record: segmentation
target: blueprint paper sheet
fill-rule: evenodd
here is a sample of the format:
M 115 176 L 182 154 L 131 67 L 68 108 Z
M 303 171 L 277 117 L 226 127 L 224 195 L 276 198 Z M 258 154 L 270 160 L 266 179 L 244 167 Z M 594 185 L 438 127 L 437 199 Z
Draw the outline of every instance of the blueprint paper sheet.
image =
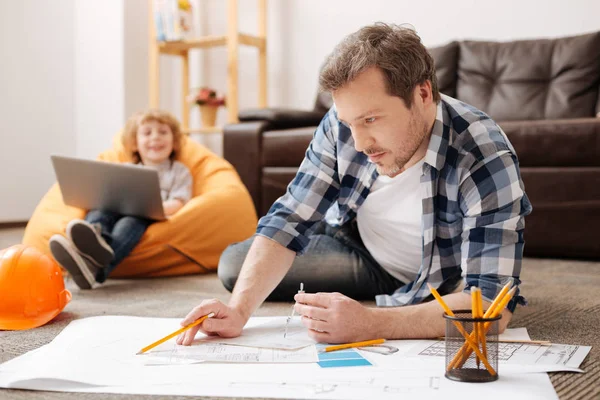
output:
M 157 366 L 145 365 L 144 357 L 134 355 L 140 348 L 173 331 L 178 325 L 180 319 L 169 319 L 107 316 L 75 320 L 49 344 L 0 365 L 0 387 L 75 392 L 206 396 L 329 399 L 362 399 L 366 398 L 397 399 L 399 395 L 417 396 L 421 399 L 461 399 L 468 398 L 505 399 L 510 395 L 511 400 L 528 399 L 557 399 L 556 394 L 546 374 L 503 374 L 501 369 L 499 381 L 482 384 L 470 384 L 451 381 L 444 377 L 444 359 L 436 357 L 407 357 L 406 353 L 420 341 L 388 341 L 400 350 L 392 356 L 361 352 L 374 365 L 363 367 L 341 368 L 321 368 L 315 363 L 177 363 Z M 285 321 L 285 317 L 270 318 L 252 318 L 247 325 L 256 326 L 271 321 Z

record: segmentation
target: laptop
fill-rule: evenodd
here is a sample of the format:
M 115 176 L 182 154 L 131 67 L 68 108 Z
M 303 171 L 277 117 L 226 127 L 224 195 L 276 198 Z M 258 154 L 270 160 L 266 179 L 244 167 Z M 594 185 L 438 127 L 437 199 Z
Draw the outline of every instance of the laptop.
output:
M 108 162 L 52 155 L 51 158 L 55 173 L 62 195 L 64 203 L 68 205 L 89 210 L 96 209 L 111 211 L 124 215 L 136 216 L 154 220 L 162 220 L 166 219 L 163 208 L 159 180 L 158 171 L 138 165 Z

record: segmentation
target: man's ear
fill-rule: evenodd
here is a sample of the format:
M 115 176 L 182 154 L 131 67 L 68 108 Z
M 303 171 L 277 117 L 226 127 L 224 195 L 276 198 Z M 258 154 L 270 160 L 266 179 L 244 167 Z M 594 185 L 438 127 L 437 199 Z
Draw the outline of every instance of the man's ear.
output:
M 431 83 L 428 79 L 423 82 L 416 85 L 415 91 L 416 101 L 421 102 L 424 106 L 428 105 L 433 102 L 432 90 Z

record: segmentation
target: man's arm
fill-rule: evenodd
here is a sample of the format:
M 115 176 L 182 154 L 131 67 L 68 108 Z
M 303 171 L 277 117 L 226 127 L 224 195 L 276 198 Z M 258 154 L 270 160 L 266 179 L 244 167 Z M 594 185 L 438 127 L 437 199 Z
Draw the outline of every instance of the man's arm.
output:
M 289 186 L 286 194 L 276 201 L 267 215 L 260 219 L 257 229 L 257 234 L 241 269 L 230 302 L 226 305 L 215 299 L 206 300 L 196 307 L 182 320 L 181 324 L 186 325 L 209 313 L 215 313 L 214 318 L 207 319 L 199 326 L 190 329 L 177 339 L 177 344 L 190 345 L 199 329 L 208 335 L 219 335 L 225 337 L 234 337 L 240 335 L 245 324 L 254 310 L 259 306 L 281 281 L 290 268 L 296 255 L 302 253 L 308 245 L 311 227 L 317 222 L 322 220 L 325 214 L 339 194 L 340 184 L 337 169 L 336 146 L 336 132 L 340 125 L 331 109 L 325 116 L 316 131 L 297 174 Z
M 378 337 L 411 339 L 412 338 L 433 338 L 444 336 L 446 320 L 443 316 L 445 312 L 437 301 L 434 300 L 429 302 L 416 305 L 394 308 L 383 308 L 373 309 L 381 326 L 381 330 Z M 471 296 L 466 293 L 462 292 L 460 293 L 454 293 L 443 296 L 444 300 L 451 310 L 462 310 L 471 310 Z M 502 317 L 499 323 L 499 332 L 503 332 L 506 328 L 512 317 L 512 313 L 506 309 L 502 311 Z M 484 311 L 490 306 L 491 302 L 483 301 Z
M 531 212 L 531 206 L 524 190 L 516 156 L 511 152 L 506 150 L 490 154 L 474 163 L 467 174 L 463 178 L 459 188 L 459 202 L 463 217 L 463 228 L 461 248 L 461 267 L 465 284 L 464 291 L 469 294 L 472 286 L 481 288 L 483 299 L 492 300 L 507 282 L 512 280 L 515 285 L 519 286 L 524 243 L 525 216 Z M 518 290 L 507 306 L 508 310 L 514 311 L 517 303 L 525 303 Z
M 320 342 L 331 343 L 340 343 L 360 341 L 378 338 L 395 339 L 437 338 L 445 335 L 445 322 L 443 309 L 435 300 L 430 302 L 416 305 L 400 307 L 368 308 L 358 302 L 338 293 L 320 293 L 316 294 L 298 294 L 294 297 L 298 303 L 295 307 L 297 312 L 303 316 L 303 323 L 309 330 L 309 335 L 314 339 Z M 442 297 L 451 309 L 471 309 L 471 296 L 463 292 L 449 294 Z M 502 333 L 512 318 L 512 313 L 505 309 L 499 322 L 499 329 Z M 483 306 L 486 310 L 491 303 L 483 300 Z
M 281 281 L 290 268 L 296 256 L 295 252 L 274 241 L 261 236 L 256 236 L 245 260 L 232 294 L 229 304 L 230 307 L 237 310 L 247 321 L 251 315 L 275 288 Z
M 181 325 L 185 326 L 210 313 L 214 314 L 213 318 L 207 319 L 200 325 L 189 329 L 178 337 L 176 343 L 182 345 L 190 345 L 199 330 L 208 335 L 218 335 L 222 337 L 236 337 L 241 334 L 244 326 L 253 312 L 266 298 L 283 278 L 291 266 L 296 255 L 294 251 L 288 249 L 274 241 L 260 236 L 256 236 L 242 267 L 228 306 L 216 299 L 205 300 L 197 306 L 181 321 Z

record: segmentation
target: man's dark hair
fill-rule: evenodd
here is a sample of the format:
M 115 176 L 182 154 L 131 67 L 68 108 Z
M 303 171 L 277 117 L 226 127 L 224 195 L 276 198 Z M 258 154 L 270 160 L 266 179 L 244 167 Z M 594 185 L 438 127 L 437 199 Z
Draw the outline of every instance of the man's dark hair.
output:
M 346 37 L 334 50 L 328 58 L 321 72 L 319 82 L 321 91 L 334 91 L 344 86 L 355 79 L 359 74 L 371 67 L 377 67 L 383 72 L 386 78 L 387 87 L 389 95 L 401 97 L 409 109 L 412 104 L 412 95 L 415 87 L 429 79 L 431 83 L 433 99 L 436 103 L 440 100 L 433 58 L 421 42 L 420 38 L 413 29 L 392 24 L 378 23 L 363 28 Z

